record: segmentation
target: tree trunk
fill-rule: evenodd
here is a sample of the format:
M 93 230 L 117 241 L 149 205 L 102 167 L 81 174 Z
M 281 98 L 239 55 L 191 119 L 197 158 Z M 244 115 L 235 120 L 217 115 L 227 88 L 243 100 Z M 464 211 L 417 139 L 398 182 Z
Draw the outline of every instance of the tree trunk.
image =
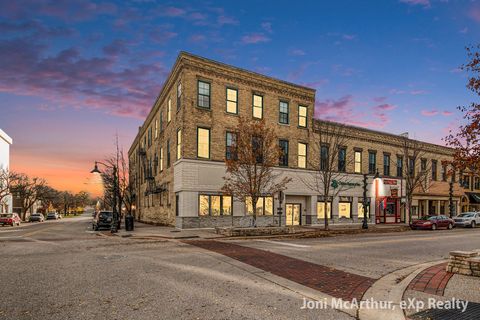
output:
M 252 219 L 252 225 L 255 229 L 257 227 L 256 220 L 257 216 L 256 211 L 256 205 L 258 201 L 258 198 L 255 198 L 255 200 L 252 196 L 252 212 L 253 210 Z
M 324 205 L 324 228 L 325 230 L 329 230 L 328 213 L 328 202 L 325 196 Z

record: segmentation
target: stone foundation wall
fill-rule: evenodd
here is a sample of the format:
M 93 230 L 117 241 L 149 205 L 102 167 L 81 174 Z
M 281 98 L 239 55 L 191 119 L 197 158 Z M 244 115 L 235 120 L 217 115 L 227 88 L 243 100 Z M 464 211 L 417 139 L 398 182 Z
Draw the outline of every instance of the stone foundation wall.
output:
M 252 216 L 234 216 L 232 221 L 232 216 L 207 216 L 203 217 L 176 217 L 176 227 L 184 229 L 193 228 L 205 228 L 226 227 L 230 226 L 247 228 L 252 226 Z M 256 223 L 258 227 L 278 226 L 279 224 L 278 216 L 257 216 Z
M 468 251 L 454 251 L 450 253 L 450 259 L 446 269 L 447 272 L 457 273 L 459 274 L 480 277 L 480 257 L 478 252 Z

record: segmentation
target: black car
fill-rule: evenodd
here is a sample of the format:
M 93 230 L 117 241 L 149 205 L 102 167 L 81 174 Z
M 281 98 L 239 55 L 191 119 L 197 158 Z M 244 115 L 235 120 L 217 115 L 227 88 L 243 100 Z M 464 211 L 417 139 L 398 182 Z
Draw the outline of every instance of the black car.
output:
M 99 211 L 95 216 L 92 223 L 92 229 L 96 231 L 102 228 L 110 229 L 113 221 L 113 212 L 111 211 Z

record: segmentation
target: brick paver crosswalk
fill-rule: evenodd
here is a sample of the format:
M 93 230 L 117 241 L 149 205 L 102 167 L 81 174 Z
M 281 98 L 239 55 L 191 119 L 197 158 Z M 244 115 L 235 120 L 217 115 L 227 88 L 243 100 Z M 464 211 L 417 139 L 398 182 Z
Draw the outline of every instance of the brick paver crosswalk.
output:
M 448 282 L 453 275 L 453 273 L 447 272 L 446 269 L 447 263 L 443 263 L 428 268 L 419 273 L 412 281 L 409 285 L 408 289 L 414 290 L 436 295 L 443 296 L 445 288 Z
M 375 279 L 316 264 L 302 260 L 259 249 L 247 247 L 231 243 L 222 242 L 213 240 L 196 240 L 194 241 L 183 241 L 186 243 L 221 254 L 237 260 L 273 274 L 322 292 L 337 298 L 341 298 L 345 300 L 360 299 L 368 288 L 375 282 Z

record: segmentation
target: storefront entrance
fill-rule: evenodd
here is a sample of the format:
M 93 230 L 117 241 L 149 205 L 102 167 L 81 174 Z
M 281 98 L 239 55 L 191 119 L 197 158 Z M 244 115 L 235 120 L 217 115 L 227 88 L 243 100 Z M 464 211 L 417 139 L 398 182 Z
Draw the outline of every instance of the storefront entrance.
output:
M 387 224 L 392 223 L 400 223 L 400 199 L 396 197 L 385 197 L 377 200 L 376 203 L 376 223 L 383 223 Z
M 290 203 L 286 203 L 286 225 L 300 225 L 301 223 L 301 204 Z

